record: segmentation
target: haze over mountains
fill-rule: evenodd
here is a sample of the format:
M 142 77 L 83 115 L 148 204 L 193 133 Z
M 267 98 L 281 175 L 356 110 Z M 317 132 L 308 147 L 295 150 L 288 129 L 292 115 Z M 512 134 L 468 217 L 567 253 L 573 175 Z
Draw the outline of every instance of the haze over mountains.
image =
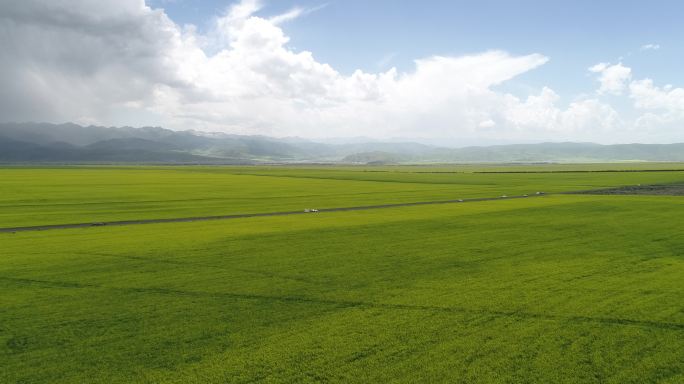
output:
M 320 143 L 297 138 L 275 138 L 263 136 L 249 136 L 191 131 L 174 131 L 158 127 L 145 127 L 141 128 L 121 127 L 80 126 L 76 124 L 20 123 L 1 123 L 0 128 L 0 162 L 7 163 L 173 163 L 228 164 L 319 162 L 365 163 L 378 164 L 398 163 L 529 162 L 593 162 L 616 161 L 684 161 L 684 144 L 635 144 L 603 145 L 591 143 L 551 143 L 504 145 L 481 147 L 447 148 L 408 142 L 359 142 L 338 144 Z

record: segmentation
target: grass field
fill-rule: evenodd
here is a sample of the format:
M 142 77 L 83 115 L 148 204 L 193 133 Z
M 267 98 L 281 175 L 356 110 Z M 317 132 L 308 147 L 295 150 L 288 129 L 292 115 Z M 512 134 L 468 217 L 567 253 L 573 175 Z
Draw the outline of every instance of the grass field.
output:
M 427 173 L 423 167 L 338 169 L 329 167 L 298 168 L 274 167 L 162 167 L 150 168 L 134 167 L 36 168 L 0 168 L 0 227 L 9 227 L 54 224 L 238 214 L 368 205 L 528 194 L 539 191 L 552 192 L 587 190 L 614 186 L 678 182 L 684 180 L 684 171 L 628 172 L 583 172 L 596 169 L 597 165 L 576 166 L 577 173 L 524 173 L 492 174 L 460 172 L 457 167 L 426 168 L 436 173 Z M 655 163 L 651 169 L 662 169 L 663 165 Z M 674 164 L 666 164 L 667 169 L 678 169 Z M 567 166 L 559 166 L 558 170 L 567 170 Z M 482 171 L 488 169 L 480 166 L 475 170 Z
M 535 198 L 218 221 L 43 231 L 0 235 L 0 383 L 240 383 L 265 382 L 684 383 L 684 238 L 681 234 L 684 200 L 681 196 L 551 195 Z M 457 173 L 417 173 L 413 167 L 353 168 L 296 167 L 110 168 L 0 169 L 0 227 L 139 218 L 177 217 L 430 200 L 522 194 L 536 191 L 561 192 L 627 185 L 683 182 L 684 172 L 600 172 L 505 174 Z M 570 169 L 586 172 L 588 165 Z

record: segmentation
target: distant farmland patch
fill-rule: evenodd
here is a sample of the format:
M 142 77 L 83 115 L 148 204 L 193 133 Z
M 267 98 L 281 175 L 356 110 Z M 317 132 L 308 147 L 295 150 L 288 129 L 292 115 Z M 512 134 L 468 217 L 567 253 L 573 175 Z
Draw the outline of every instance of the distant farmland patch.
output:
M 606 195 L 659 195 L 680 196 L 684 196 L 684 183 L 678 183 L 676 184 L 644 185 L 625 186 L 613 188 L 578 192 L 583 194 Z

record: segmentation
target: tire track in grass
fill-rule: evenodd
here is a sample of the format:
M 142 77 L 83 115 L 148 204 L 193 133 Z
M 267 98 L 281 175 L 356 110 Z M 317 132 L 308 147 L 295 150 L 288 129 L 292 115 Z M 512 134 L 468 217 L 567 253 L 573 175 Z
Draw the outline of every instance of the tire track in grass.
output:
M 12 283 L 16 285 L 25 286 L 31 286 L 36 285 L 49 288 L 74 288 L 78 289 L 91 288 L 99 288 L 99 285 L 60 281 L 47 280 L 26 278 L 21 278 L 0 276 L 0 281 L 4 281 Z
M 293 211 L 241 214 L 176 218 L 160 219 L 149 219 L 88 223 L 59 224 L 35 226 L 0 228 L 0 233 L 5 233 L 67 229 L 110 226 L 122 226 L 152 224 L 192 222 L 201 221 L 224 220 L 260 217 L 281 216 L 305 214 L 313 214 L 299 209 L 299 211 Z M 365 210 L 430 205 L 463 203 L 530 198 L 549 195 L 547 194 L 539 195 L 475 198 L 418 202 L 398 203 L 348 207 L 326 208 L 319 209 L 317 213 L 356 211 Z
M 506 311 L 427 305 L 380 303 L 360 301 L 325 299 L 308 297 L 281 295 L 283 296 L 224 292 L 212 292 L 192 291 L 159 287 L 116 287 L 68 282 L 5 277 L 0 276 L 0 280 L 18 283 L 22 285 L 38 285 L 48 288 L 75 288 L 79 289 L 90 288 L 102 289 L 121 293 L 153 295 L 168 295 L 182 297 L 208 298 L 242 300 L 265 301 L 299 304 L 331 305 L 341 308 L 378 309 L 391 310 L 422 311 L 442 313 L 458 313 L 483 315 L 534 320 L 544 320 L 589 323 L 622 326 L 631 326 L 676 331 L 684 331 L 684 323 L 668 322 L 611 317 L 601 317 L 570 315 L 561 315 L 520 311 Z

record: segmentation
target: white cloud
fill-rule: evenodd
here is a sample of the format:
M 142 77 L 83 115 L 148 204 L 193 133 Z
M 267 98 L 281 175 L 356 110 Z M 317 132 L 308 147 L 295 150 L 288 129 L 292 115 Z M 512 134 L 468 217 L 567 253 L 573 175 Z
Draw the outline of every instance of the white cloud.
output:
M 631 78 L 631 68 L 623 66 L 621 62 L 612 66 L 610 63 L 599 63 L 587 69 L 591 72 L 599 74 L 598 80 L 600 83 L 600 87 L 597 92 L 600 94 L 607 94 L 620 95 L 625 90 L 627 83 Z
M 641 46 L 640 48 L 642 51 L 651 50 L 658 50 L 662 47 L 658 44 L 650 43 L 651 44 L 646 44 Z
M 607 132 L 618 130 L 622 126 L 618 113 L 611 107 L 595 99 L 581 99 L 571 102 L 565 110 L 555 106 L 561 97 L 550 89 L 545 87 L 538 95 L 531 95 L 523 102 L 509 96 L 510 103 L 506 109 L 506 120 L 523 132 L 532 132 L 543 137 L 546 130 L 553 133 L 553 138 L 562 139 L 571 139 L 576 136 L 594 140 L 603 140 Z
M 615 110 L 593 98 L 578 99 L 561 108 L 561 97 L 548 87 L 524 99 L 498 90 L 497 86 L 547 63 L 548 58 L 540 54 L 516 56 L 502 51 L 491 51 L 456 57 L 434 56 L 415 60 L 415 69 L 403 73 L 393 68 L 377 73 L 358 71 L 345 76 L 330 65 L 317 61 L 311 52 L 289 49 L 289 39 L 280 25 L 312 11 L 298 8 L 272 17 L 259 17 L 263 5 L 258 0 L 242 0 L 215 19 L 213 30 L 201 35 L 193 26 L 179 27 L 161 11 L 148 8 L 142 0 L 93 1 L 85 0 L 60 0 L 50 1 L 26 0 L 0 3 L 0 43 L 4 48 L 0 54 L 0 114 L 7 120 L 74 120 L 137 125 L 142 120 L 178 129 L 192 129 L 315 137 L 350 136 L 391 137 L 472 137 L 538 140 L 606 138 L 622 124 Z M 631 70 L 623 65 L 600 64 L 589 69 L 599 75 L 600 93 L 621 94 L 631 77 Z
M 480 122 L 478 125 L 481 128 L 492 128 L 496 126 L 496 122 L 495 121 L 491 119 L 487 119 Z
M 277 25 L 290 21 L 317 11 L 327 7 L 328 3 L 324 3 L 315 7 L 307 8 L 296 7 L 285 13 L 271 17 L 268 19 L 272 24 Z
M 662 132 L 682 132 L 684 125 L 684 89 L 680 88 L 676 88 L 670 85 L 659 87 L 655 86 L 651 79 L 642 79 L 644 80 L 633 81 L 630 85 L 630 96 L 634 102 L 635 108 L 644 112 L 634 122 L 635 129 L 654 135 L 662 134 Z
M 661 88 L 654 85 L 653 80 L 649 79 L 634 81 L 630 84 L 630 96 L 634 101 L 636 107 L 642 109 L 649 109 L 662 110 L 670 112 L 684 112 L 684 89 L 680 88 L 675 88 L 671 85 L 667 85 Z

